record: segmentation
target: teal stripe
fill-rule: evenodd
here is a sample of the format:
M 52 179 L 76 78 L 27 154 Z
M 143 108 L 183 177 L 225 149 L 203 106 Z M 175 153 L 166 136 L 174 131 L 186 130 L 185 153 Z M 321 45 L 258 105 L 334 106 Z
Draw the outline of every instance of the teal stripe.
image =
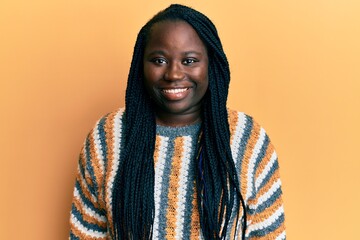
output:
M 90 134 L 89 134 L 86 140 L 85 146 L 86 158 L 86 169 L 90 175 L 91 179 L 91 181 L 93 184 L 93 193 L 97 198 L 98 194 L 98 184 L 97 180 L 95 176 L 94 170 L 92 164 L 92 163 L 94 160 L 95 156 L 93 156 L 91 155 L 90 146 Z
M 253 172 L 253 176 L 255 176 L 252 178 L 251 187 L 252 185 L 254 190 L 253 190 L 251 195 L 250 198 L 254 198 L 256 197 L 255 182 L 255 178 L 256 171 L 263 158 L 264 158 L 269 145 L 269 139 L 267 135 L 265 135 L 264 140 L 261 147 L 258 155 L 256 158 Z
M 195 177 L 194 172 L 195 174 L 196 161 L 192 160 L 195 159 L 197 153 L 196 152 L 193 144 L 191 144 L 190 160 L 189 165 L 187 180 L 187 184 L 185 188 L 186 193 L 185 198 L 184 218 L 183 235 L 183 239 L 190 239 L 191 231 L 191 216 L 193 212 L 198 210 L 193 209 L 192 200 L 193 202 L 194 186 Z M 196 143 L 197 141 L 197 136 L 196 138 L 192 137 L 191 139 L 191 143 Z
M 239 144 L 238 157 L 236 167 L 238 176 L 240 176 L 245 152 L 249 139 L 250 139 L 253 127 L 253 121 L 251 117 L 247 115 L 245 115 L 245 122 L 243 123 L 239 123 L 237 124 L 241 124 L 244 126 L 240 126 L 244 131 Z M 241 186 L 241 178 L 239 178 L 239 182 Z
M 174 138 L 168 140 L 168 146 L 167 153 L 172 153 L 166 155 L 164 163 L 164 170 L 162 178 L 162 184 L 160 187 L 161 191 L 160 198 L 159 221 L 159 236 L 158 234 L 159 239 L 165 239 L 166 235 L 166 224 L 167 222 L 166 217 L 168 206 L 168 196 L 170 177 L 171 169 L 172 169 L 171 165 L 174 149 Z

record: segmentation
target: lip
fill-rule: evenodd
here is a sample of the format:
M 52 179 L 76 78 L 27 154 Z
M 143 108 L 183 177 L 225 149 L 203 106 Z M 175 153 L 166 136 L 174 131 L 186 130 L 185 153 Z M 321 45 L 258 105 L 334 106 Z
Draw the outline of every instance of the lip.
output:
M 162 95 L 166 100 L 173 101 L 178 101 L 183 99 L 187 97 L 187 96 L 190 92 L 191 88 L 189 87 L 174 87 L 170 88 L 164 88 L 160 89 L 160 91 Z

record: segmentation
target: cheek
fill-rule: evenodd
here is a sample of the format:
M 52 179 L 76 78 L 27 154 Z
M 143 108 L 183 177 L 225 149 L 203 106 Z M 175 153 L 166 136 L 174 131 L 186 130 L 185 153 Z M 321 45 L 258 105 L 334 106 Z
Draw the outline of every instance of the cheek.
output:
M 144 80 L 143 80 L 146 87 L 148 88 L 152 86 L 153 85 L 154 77 L 153 71 L 151 71 L 151 68 L 144 66 L 144 73 L 143 71 L 144 76 Z
M 202 83 L 204 87 L 205 88 L 207 89 L 209 84 L 208 71 L 206 68 L 204 71 L 202 71 L 201 75 Z
M 152 66 L 150 66 L 147 64 L 145 65 L 144 66 L 144 77 L 145 81 L 154 83 L 160 79 L 161 75 L 162 74 L 160 69 Z
M 151 76 L 149 66 L 146 64 L 144 64 L 143 71 L 145 82 L 147 78 L 148 80 L 150 76 Z

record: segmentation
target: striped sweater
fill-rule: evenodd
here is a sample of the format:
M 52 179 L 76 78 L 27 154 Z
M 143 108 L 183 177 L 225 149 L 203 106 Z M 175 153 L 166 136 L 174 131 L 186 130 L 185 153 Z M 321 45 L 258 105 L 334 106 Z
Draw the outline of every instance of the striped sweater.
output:
M 247 211 L 247 224 L 246 239 L 285 239 L 284 213 L 281 195 L 282 195 L 277 156 L 267 134 L 252 118 L 243 113 L 229 110 L 229 121 L 231 137 L 231 151 L 238 173 L 241 192 L 245 200 Z M 200 128 L 200 123 L 191 126 L 179 127 L 171 127 L 157 126 L 157 132 L 154 156 L 155 174 L 154 198 L 155 202 L 155 212 L 153 232 L 153 239 L 202 239 L 199 218 L 194 179 L 194 158 L 196 145 Z M 78 169 L 74 191 L 70 221 L 70 239 L 113 239 L 112 199 L 113 182 L 119 165 L 119 158 L 122 147 L 122 125 L 124 109 L 120 109 L 101 119 L 89 134 L 80 153 Z M 233 213 L 226 239 L 234 239 L 235 228 L 237 228 L 237 234 L 236 239 L 240 239 L 241 231 L 241 224 L 235 225 L 235 214 Z

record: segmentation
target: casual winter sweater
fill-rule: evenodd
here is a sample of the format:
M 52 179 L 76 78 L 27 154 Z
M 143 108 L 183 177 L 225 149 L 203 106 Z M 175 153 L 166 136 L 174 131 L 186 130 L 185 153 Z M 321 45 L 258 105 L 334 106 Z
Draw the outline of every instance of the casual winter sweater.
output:
M 194 161 L 197 147 L 197 142 L 200 130 L 200 124 L 181 127 L 173 127 L 157 126 L 157 131 L 154 155 L 155 177 L 154 195 L 155 205 L 155 211 L 153 231 L 153 239 L 202 239 L 197 202 L 194 171 L 195 165 Z M 241 192 L 246 204 L 247 214 L 247 224 L 246 239 L 285 239 L 284 213 L 281 195 L 282 195 L 277 156 L 267 134 L 251 117 L 243 113 L 229 110 L 230 140 L 233 159 L 238 173 Z M 112 239 L 113 235 L 112 202 L 112 195 L 114 179 L 119 165 L 119 159 L 123 138 L 122 133 L 124 109 L 120 109 L 101 119 L 87 137 L 80 155 L 70 219 L 70 239 Z M 237 235 L 236 240 L 241 238 L 241 224 L 236 225 L 234 212 L 227 231 L 227 239 L 234 239 L 235 227 Z M 240 216 L 244 212 L 240 210 Z

